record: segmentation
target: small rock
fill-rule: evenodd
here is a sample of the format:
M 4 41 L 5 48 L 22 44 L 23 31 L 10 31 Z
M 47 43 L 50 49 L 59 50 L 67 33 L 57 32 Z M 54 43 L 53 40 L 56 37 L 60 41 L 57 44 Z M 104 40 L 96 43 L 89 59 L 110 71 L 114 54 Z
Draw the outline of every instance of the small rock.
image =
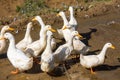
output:
M 106 24 L 108 25 L 115 24 L 117 22 L 113 21 L 111 21 Z
M 118 3 L 117 7 L 119 8 L 120 6 Z
M 90 18 L 90 16 L 86 14 L 85 15 L 84 17 L 86 18 Z

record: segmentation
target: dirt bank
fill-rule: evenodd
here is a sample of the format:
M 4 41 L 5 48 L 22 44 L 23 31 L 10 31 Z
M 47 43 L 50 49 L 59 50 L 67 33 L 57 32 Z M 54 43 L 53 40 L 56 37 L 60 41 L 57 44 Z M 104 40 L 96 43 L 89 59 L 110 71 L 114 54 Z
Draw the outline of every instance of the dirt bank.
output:
M 118 0 L 113 0 L 109 2 L 97 2 L 91 3 L 90 1 L 88 4 L 82 3 L 84 2 L 79 2 L 79 5 L 75 5 L 77 4 L 76 0 L 72 1 L 56 0 L 56 2 L 53 1 L 55 0 L 48 1 L 50 0 L 47 0 L 47 5 L 51 8 L 57 8 L 57 7 L 62 10 L 65 8 L 61 5 L 72 5 L 76 8 L 75 15 L 76 18 L 78 22 L 79 26 L 78 31 L 86 39 L 82 40 L 86 45 L 90 46 L 90 52 L 89 54 L 93 53 L 95 54 L 99 53 L 103 46 L 106 42 L 110 42 L 117 48 L 114 50 L 112 49 L 108 49 L 106 55 L 105 63 L 101 66 L 95 67 L 94 70 L 98 73 L 94 75 L 90 74 L 90 70 L 83 68 L 79 63 L 79 58 L 77 61 L 73 60 L 68 60 L 68 64 L 71 66 L 67 70 L 71 79 L 72 80 L 119 80 L 120 78 L 120 48 L 119 50 L 120 42 L 119 44 L 120 38 L 120 1 Z M 6 56 L 7 46 L 6 48 L 0 55 L 0 72 L 1 72 L 0 76 L 0 80 L 67 80 L 68 78 L 65 72 L 61 72 L 61 75 L 57 76 L 51 76 L 45 73 L 40 70 L 40 65 L 36 65 L 33 70 L 15 75 L 10 75 L 10 71 L 14 70 L 14 68 L 10 63 Z M 33 18 L 31 17 L 18 16 L 18 13 L 15 12 L 16 5 L 19 5 L 23 3 L 23 0 L 22 1 L 22 2 L 18 0 L 12 1 L 14 0 L 5 0 L 0 2 L 0 4 L 5 4 L 2 6 L 0 6 L 0 8 L 3 13 L 0 13 L 1 27 L 6 24 L 8 24 L 16 29 L 13 33 L 15 37 L 16 41 L 16 43 L 22 39 L 24 35 L 26 28 L 27 23 Z M 57 13 L 51 13 L 53 12 L 49 13 L 39 15 L 43 18 L 43 19 L 46 24 L 50 24 L 55 28 L 60 28 L 63 24 L 63 22 L 61 18 L 57 17 L 56 16 Z M 31 34 L 33 39 L 34 40 L 38 39 L 39 35 L 35 33 L 39 33 L 40 27 L 38 23 L 36 23 L 38 22 L 34 23 L 34 27 Z M 66 9 L 65 11 L 66 11 L 67 18 L 69 19 L 69 14 Z M 57 37 L 57 33 L 53 36 Z M 87 8 L 90 7 L 89 9 Z

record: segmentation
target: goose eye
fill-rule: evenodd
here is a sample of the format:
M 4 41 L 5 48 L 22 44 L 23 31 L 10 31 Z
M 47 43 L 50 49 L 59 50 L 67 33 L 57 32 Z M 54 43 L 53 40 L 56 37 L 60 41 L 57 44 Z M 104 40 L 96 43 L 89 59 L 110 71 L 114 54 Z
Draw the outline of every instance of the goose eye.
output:
M 107 44 L 110 46 L 112 44 Z

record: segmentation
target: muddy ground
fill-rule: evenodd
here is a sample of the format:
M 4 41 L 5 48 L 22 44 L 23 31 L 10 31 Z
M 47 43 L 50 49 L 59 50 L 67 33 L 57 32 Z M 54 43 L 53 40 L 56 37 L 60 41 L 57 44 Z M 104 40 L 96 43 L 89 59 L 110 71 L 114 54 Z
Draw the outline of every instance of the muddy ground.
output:
M 69 76 L 71 79 L 72 80 L 120 80 L 120 42 L 119 44 L 120 38 L 120 1 L 118 0 L 113 0 L 109 2 L 104 2 L 94 3 L 95 5 L 88 10 L 81 10 L 83 11 L 78 10 L 76 11 L 75 16 L 79 24 L 78 29 L 79 33 L 86 39 L 81 40 L 87 45 L 90 46 L 90 50 L 89 54 L 98 54 L 102 48 L 105 43 L 110 42 L 116 47 L 113 51 L 113 49 L 108 49 L 106 55 L 105 63 L 103 65 L 95 67 L 94 70 L 96 71 L 96 75 L 90 74 L 90 70 L 83 68 L 79 63 L 79 59 L 75 60 L 71 60 L 71 59 L 68 60 L 69 68 L 67 69 Z M 6 45 L 6 49 L 0 54 L 0 80 L 69 80 L 68 77 L 64 71 L 60 71 L 55 73 L 60 75 L 52 76 L 51 76 L 45 73 L 40 70 L 40 65 L 35 64 L 35 66 L 30 70 L 26 72 L 20 73 L 16 75 L 11 75 L 10 72 L 11 71 L 15 69 L 10 63 L 6 56 L 7 47 Z M 2 22 L 1 28 L 4 25 L 9 24 L 10 26 L 15 28 L 15 31 L 11 32 L 14 34 L 16 41 L 16 43 L 22 39 L 24 35 L 26 28 L 27 23 L 30 21 L 31 21 L 32 17 L 28 18 L 26 18 L 18 16 L 17 17 L 15 16 L 19 14 L 16 12 L 15 11 L 15 6 L 18 5 L 23 4 L 24 0 L 21 2 L 18 0 L 12 1 L 14 0 L 3 0 L 5 1 L 0 1 L 0 4 L 5 4 L 4 6 L 0 5 L 0 10 L 4 13 L 0 13 L 0 19 Z M 63 24 L 63 22 L 61 18 L 60 17 L 56 17 L 56 13 L 54 13 L 46 14 L 48 13 L 40 15 L 43 19 L 46 24 L 51 24 L 55 29 L 60 28 Z M 33 40 L 35 40 L 39 38 L 39 35 L 36 33 L 39 33 L 40 27 L 38 23 L 36 21 L 34 24 L 35 27 L 32 29 L 31 33 Z M 54 0 L 49 1 L 50 0 L 45 0 L 48 1 L 47 5 L 52 8 L 55 7 L 61 8 L 61 3 L 59 0 L 55 0 L 57 1 L 55 3 Z M 63 2 L 67 5 L 73 5 L 74 7 L 76 6 L 76 2 L 71 1 L 67 1 L 61 0 Z M 84 4 L 86 4 L 81 2 L 79 5 L 83 5 L 83 7 L 85 7 Z M 69 13 L 66 11 L 67 18 L 69 18 Z M 56 37 L 57 37 L 57 33 L 53 35 Z

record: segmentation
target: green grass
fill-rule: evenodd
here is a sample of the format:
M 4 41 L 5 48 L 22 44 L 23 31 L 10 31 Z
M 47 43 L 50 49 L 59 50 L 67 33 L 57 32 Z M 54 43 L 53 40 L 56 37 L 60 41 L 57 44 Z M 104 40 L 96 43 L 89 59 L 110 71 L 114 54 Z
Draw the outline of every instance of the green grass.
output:
M 47 7 L 44 0 L 25 0 L 25 3 L 24 4 L 20 6 L 16 6 L 16 11 L 22 14 L 24 14 L 28 16 L 33 16 L 37 14 L 38 12 Z

